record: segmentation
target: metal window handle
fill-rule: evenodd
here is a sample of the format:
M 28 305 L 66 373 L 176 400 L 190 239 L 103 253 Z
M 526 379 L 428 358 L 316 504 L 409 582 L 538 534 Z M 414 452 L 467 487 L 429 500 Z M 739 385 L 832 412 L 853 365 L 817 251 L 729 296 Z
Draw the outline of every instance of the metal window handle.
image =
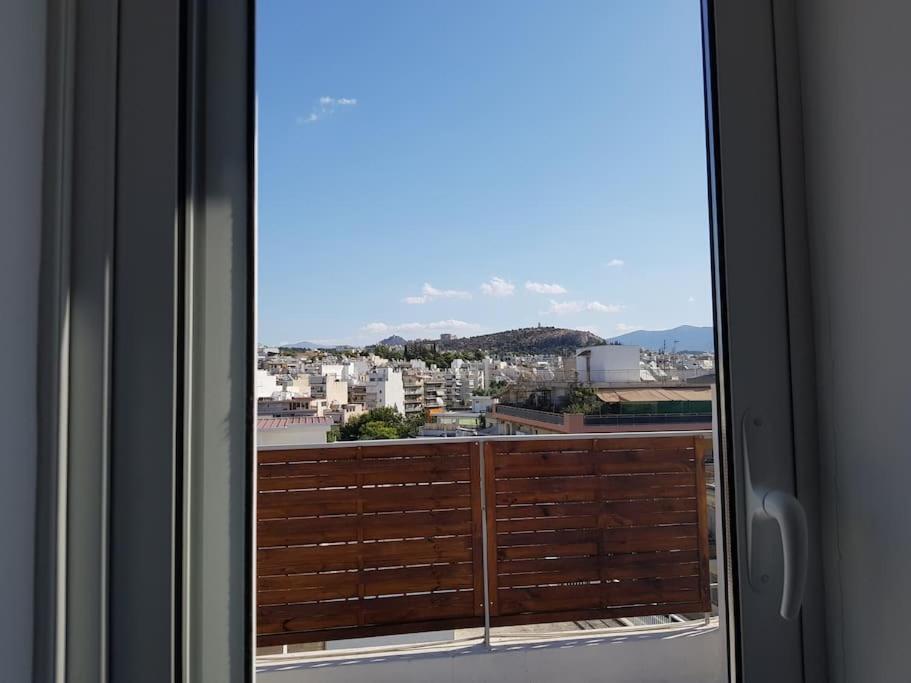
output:
M 753 527 L 755 522 L 762 519 L 772 519 L 776 521 L 782 544 L 783 566 L 783 580 L 780 613 L 785 620 L 792 620 L 798 615 L 802 602 L 806 583 L 808 556 L 808 530 L 805 512 L 799 501 L 792 494 L 776 489 L 769 489 L 753 485 L 749 446 L 751 429 L 762 427 L 762 421 L 754 418 L 747 412 L 743 416 L 742 429 L 744 467 L 746 484 L 748 561 L 750 584 L 757 589 L 762 588 L 753 575 Z

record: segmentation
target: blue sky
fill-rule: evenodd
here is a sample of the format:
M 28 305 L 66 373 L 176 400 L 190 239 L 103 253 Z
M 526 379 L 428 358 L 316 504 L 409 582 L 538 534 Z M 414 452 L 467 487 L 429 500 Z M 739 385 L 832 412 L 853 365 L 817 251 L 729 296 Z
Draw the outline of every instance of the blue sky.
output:
M 608 338 L 630 329 L 712 324 L 699 11 L 697 1 L 523 0 L 259 0 L 257 64 L 259 127 L 259 338 L 264 342 L 372 343 L 389 334 L 434 338 L 444 331 L 467 335 L 538 324 L 587 329 Z

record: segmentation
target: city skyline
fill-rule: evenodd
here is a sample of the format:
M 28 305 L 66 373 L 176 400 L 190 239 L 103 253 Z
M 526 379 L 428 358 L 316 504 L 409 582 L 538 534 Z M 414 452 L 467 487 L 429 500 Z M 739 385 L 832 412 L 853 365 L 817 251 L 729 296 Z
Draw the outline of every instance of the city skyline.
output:
M 268 0 L 259 4 L 258 91 L 259 131 L 259 340 L 265 343 L 298 342 L 365 345 L 389 335 L 434 338 L 445 332 L 468 336 L 539 324 L 585 330 L 606 338 L 632 330 L 712 324 L 700 33 L 698 3 L 656 2 L 644 7 L 598 2 L 576 2 L 568 6 L 539 2 L 374 5 L 354 2 L 293 3 Z

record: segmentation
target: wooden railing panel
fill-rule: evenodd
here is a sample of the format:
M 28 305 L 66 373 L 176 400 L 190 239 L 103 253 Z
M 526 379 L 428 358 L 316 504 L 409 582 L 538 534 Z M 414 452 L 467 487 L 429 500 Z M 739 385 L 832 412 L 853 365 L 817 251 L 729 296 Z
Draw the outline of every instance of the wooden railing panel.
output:
M 492 626 L 710 611 L 708 523 L 704 458 L 708 447 L 702 436 L 536 440 L 491 440 L 480 446 L 478 442 L 398 443 L 273 450 L 259 452 L 257 531 L 257 636 L 261 646 L 483 626 L 485 583 Z
M 401 442 L 385 445 L 261 451 L 258 469 L 257 559 L 258 643 L 263 646 L 483 625 L 483 580 L 481 542 L 479 449 L 476 444 L 443 442 L 431 444 Z
M 486 456 L 494 471 L 491 521 L 487 532 L 496 539 L 495 577 L 498 614 L 490 619 L 493 625 L 511 625 L 682 612 L 706 612 L 712 609 L 708 597 L 708 537 L 702 440 L 692 437 L 635 437 L 627 439 L 581 440 L 489 441 Z

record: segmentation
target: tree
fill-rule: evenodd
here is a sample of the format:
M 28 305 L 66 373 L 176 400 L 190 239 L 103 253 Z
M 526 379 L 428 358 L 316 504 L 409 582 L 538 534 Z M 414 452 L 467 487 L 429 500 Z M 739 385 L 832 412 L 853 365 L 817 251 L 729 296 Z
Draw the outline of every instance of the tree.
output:
M 568 413 L 595 414 L 600 414 L 603 403 L 592 389 L 587 387 L 574 387 L 570 392 L 567 403 L 561 412 Z
M 411 438 L 418 435 L 420 427 L 425 423 L 422 414 L 407 418 L 392 407 L 382 407 L 374 409 L 348 420 L 339 430 L 339 441 L 351 441 L 373 439 L 384 439 Z
M 367 422 L 363 425 L 359 435 L 358 440 L 393 439 L 399 438 L 399 433 L 396 427 L 390 425 L 384 422 L 377 420 L 373 420 Z

